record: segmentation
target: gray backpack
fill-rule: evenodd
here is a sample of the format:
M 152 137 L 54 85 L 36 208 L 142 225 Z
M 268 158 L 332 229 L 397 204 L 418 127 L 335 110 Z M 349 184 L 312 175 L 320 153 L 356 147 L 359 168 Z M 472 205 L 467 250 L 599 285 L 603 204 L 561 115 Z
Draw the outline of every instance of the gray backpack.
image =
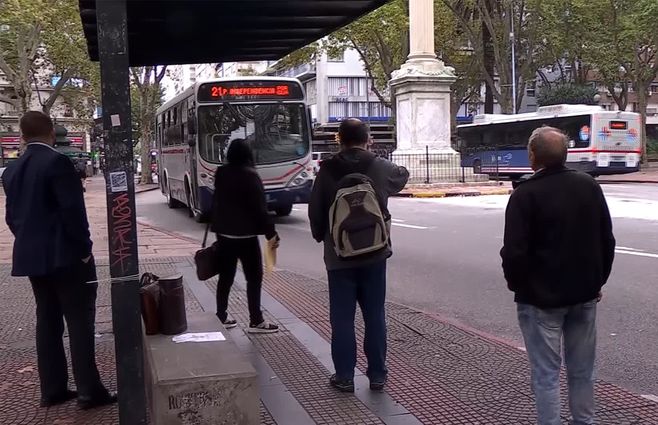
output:
M 343 259 L 351 259 L 376 252 L 385 249 L 389 246 L 390 226 L 390 217 L 375 190 L 372 180 L 364 174 L 352 172 L 339 180 L 337 191 L 329 213 L 329 219 L 330 233 L 337 256 Z

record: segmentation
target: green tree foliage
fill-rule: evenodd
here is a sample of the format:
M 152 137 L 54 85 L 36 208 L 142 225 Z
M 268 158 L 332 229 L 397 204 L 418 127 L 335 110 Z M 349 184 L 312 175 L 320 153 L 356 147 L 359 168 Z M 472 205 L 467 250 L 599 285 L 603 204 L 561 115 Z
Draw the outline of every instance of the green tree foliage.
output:
M 621 109 L 625 111 L 628 101 L 629 87 L 636 93 L 637 110 L 642 116 L 641 135 L 643 151 L 643 159 L 646 160 L 647 145 L 646 128 L 646 115 L 650 85 L 658 76 L 658 3 L 654 0 L 597 0 L 590 4 L 598 24 L 592 28 L 588 41 L 591 46 L 589 60 L 595 67 Z M 621 89 L 618 94 L 615 88 Z
M 155 116 L 158 107 L 162 105 L 163 95 L 163 90 L 161 82 L 165 75 L 166 71 L 166 66 L 148 66 L 131 68 L 131 106 L 133 134 L 134 140 L 140 145 L 139 149 L 142 167 L 141 168 L 141 184 L 153 183 L 150 168 L 150 154 L 155 138 L 154 130 Z
M 597 89 L 591 86 L 566 83 L 556 85 L 543 85 L 537 98 L 537 102 L 538 106 L 546 106 L 560 104 L 574 104 L 597 105 L 595 97 L 598 93 Z
M 0 5 L 0 68 L 13 88 L 13 94 L 0 94 L 0 102 L 9 103 L 22 112 L 30 109 L 31 100 L 35 86 L 49 86 L 56 81 L 52 88 L 45 93 L 39 92 L 41 107 L 45 113 L 49 113 L 57 100 L 62 97 L 84 117 L 89 117 L 98 94 L 99 71 L 97 66 L 88 59 L 85 41 L 79 16 L 78 2 L 74 0 L 1 0 Z M 51 77 L 58 77 L 55 81 Z

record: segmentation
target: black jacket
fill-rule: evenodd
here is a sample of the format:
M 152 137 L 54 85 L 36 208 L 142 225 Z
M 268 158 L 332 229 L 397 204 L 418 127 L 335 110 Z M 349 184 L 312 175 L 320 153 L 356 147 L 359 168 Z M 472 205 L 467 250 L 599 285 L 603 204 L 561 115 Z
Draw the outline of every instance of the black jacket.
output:
M 43 144 L 30 144 L 18 160 L 9 164 L 2 177 L 6 198 L 6 223 L 15 237 L 13 252 L 13 275 L 36 277 L 52 274 L 56 269 L 71 266 L 92 254 L 92 244 L 81 182 L 73 164 L 68 157 Z
M 226 165 L 217 168 L 215 175 L 211 230 L 218 234 L 237 236 L 264 235 L 270 240 L 276 234 L 273 221 L 268 212 L 263 184 L 255 168 Z
M 351 149 L 342 152 L 322 162 L 320 169 L 316 177 L 309 204 L 309 217 L 313 238 L 319 242 L 324 242 L 324 258 L 327 269 L 331 270 L 358 267 L 370 264 L 391 257 L 391 249 L 358 259 L 343 260 L 339 258 L 335 252 L 329 231 L 329 210 L 336 196 L 338 180 L 346 175 L 356 172 L 367 174 L 372 180 L 379 197 L 386 208 L 390 196 L 399 192 L 405 187 L 409 177 L 409 173 L 404 167 L 400 167 L 384 159 L 375 157 L 373 153 L 360 149 Z
M 601 188 L 591 176 L 562 167 L 561 168 L 541 171 L 519 185 L 510 198 L 506 213 L 504 245 L 501 251 L 504 273 L 509 289 L 515 292 L 515 301 L 543 308 L 556 308 L 578 304 L 595 299 L 609 277 L 614 257 L 615 245 L 610 214 Z

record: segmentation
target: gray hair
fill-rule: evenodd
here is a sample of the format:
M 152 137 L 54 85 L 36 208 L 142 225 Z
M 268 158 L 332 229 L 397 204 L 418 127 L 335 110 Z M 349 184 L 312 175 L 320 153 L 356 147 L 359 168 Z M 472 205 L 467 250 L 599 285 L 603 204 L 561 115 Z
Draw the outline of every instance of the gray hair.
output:
M 529 141 L 528 148 L 534 155 L 536 163 L 546 168 L 554 168 L 562 166 L 566 163 L 568 147 L 568 136 L 559 129 L 548 126 L 544 126 L 534 130 L 530 137 Z

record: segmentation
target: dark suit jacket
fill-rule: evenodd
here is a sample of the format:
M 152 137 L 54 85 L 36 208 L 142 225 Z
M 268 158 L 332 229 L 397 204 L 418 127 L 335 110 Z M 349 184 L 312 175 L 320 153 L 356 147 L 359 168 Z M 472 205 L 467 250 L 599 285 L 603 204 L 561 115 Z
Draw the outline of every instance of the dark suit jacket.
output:
M 13 264 L 12 275 L 36 277 L 53 273 L 56 269 L 73 265 L 92 254 L 92 247 L 81 182 L 71 160 L 45 144 L 30 144 L 18 160 L 9 164 L 2 177 L 6 198 L 6 223 L 15 237 L 13 252 Z
M 561 167 L 541 171 L 519 184 L 512 195 L 507 208 L 503 248 L 501 252 L 504 273 L 510 290 L 514 291 L 516 302 L 534 305 L 540 308 L 559 308 L 594 300 L 610 275 L 615 253 L 615 242 L 610 215 L 603 192 L 595 180 L 586 174 Z

